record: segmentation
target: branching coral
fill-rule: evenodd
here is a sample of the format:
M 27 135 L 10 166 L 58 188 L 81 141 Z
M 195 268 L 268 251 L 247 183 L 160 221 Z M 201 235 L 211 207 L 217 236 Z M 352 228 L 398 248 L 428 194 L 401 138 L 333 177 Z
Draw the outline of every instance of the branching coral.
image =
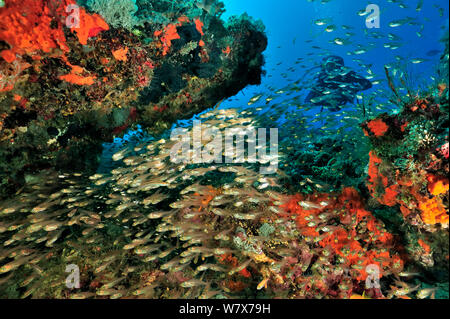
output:
M 198 0 L 195 5 L 199 8 L 204 10 L 213 16 L 222 14 L 225 11 L 223 2 L 222 2 L 215 0 Z
M 134 15 L 138 12 L 138 8 L 136 4 L 136 0 L 88 0 L 87 3 L 88 8 L 95 12 L 99 13 L 106 21 L 109 25 L 115 28 L 122 28 L 126 29 L 130 31 L 140 23 L 139 19 Z

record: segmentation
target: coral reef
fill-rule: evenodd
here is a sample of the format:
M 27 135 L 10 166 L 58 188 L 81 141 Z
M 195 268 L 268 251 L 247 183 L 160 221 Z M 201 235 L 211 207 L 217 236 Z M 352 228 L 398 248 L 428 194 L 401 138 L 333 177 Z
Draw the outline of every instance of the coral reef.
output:
M 436 84 L 420 96 L 410 96 L 404 103 L 403 110 L 395 115 L 384 114 L 375 119 L 368 121 L 362 125 L 364 132 L 370 139 L 372 146 L 369 164 L 367 186 L 372 197 L 380 204 L 395 208 L 395 213 L 402 217 L 396 223 L 399 232 L 403 234 L 406 248 L 419 268 L 425 269 L 431 276 L 447 282 L 449 277 L 441 274 L 448 272 L 448 257 L 449 193 L 448 175 L 449 171 L 448 152 L 449 120 L 448 91 L 448 82 Z M 381 213 L 380 218 L 389 218 Z
M 218 1 L 207 1 L 204 6 L 194 2 L 154 1 L 107 1 L 79 1 L 97 13 L 91 12 L 82 7 L 76 7 L 76 0 L 53 1 L 49 0 L 27 1 L 27 6 L 21 1 L 12 0 L 0 9 L 0 18 L 5 22 L 0 29 L 0 143 L 1 152 L 0 173 L 1 197 L 23 186 L 27 173 L 47 167 L 66 169 L 94 171 L 101 152 L 101 143 L 110 141 L 139 122 L 147 132 L 159 133 L 170 127 L 176 120 L 189 117 L 215 105 L 220 101 L 235 94 L 248 85 L 260 83 L 264 61 L 262 54 L 268 43 L 262 27 L 247 16 L 235 17 L 227 23 L 220 19 L 221 10 L 213 10 L 212 7 L 223 8 Z M 139 6 L 139 22 L 131 27 L 132 11 Z M 131 11 L 121 10 L 127 4 Z M 117 11 L 122 15 L 116 19 Z
M 87 177 L 81 174 L 67 174 L 58 176 L 50 170 L 28 182 L 20 202 L 12 198 L 0 207 L 0 237 L 5 246 L 0 249 L 1 296 L 9 297 L 70 298 L 337 298 L 409 298 L 415 291 L 411 282 L 399 281 L 400 277 L 411 276 L 412 259 L 419 256 L 425 261 L 438 250 L 434 245 L 443 237 L 416 238 L 417 248 L 413 251 L 404 246 L 398 235 L 391 233 L 375 213 L 370 211 L 360 193 L 352 187 L 346 187 L 337 192 L 289 195 L 278 176 L 285 176 L 281 170 L 274 176 L 259 174 L 257 164 L 233 164 L 217 163 L 213 165 L 180 163 L 170 160 L 172 150 L 177 140 L 171 140 L 166 133 L 158 140 L 152 138 L 136 146 L 133 135 L 123 141 L 123 148 L 105 153 L 119 165 L 115 169 Z M 213 110 L 200 116 L 204 130 L 221 119 L 221 131 L 254 121 L 258 116 L 253 111 Z M 80 268 L 80 288 L 73 291 L 66 289 L 64 266 L 73 263 Z M 367 287 L 366 279 L 375 274 L 380 286 Z M 437 184 L 432 189 L 440 192 L 440 180 L 432 180 Z M 425 292 L 429 285 L 424 283 L 422 287 Z M 193 128 L 183 130 L 189 134 Z M 441 249 L 445 249 L 445 243 L 441 242 Z
M 0 249 L 0 298 L 343 298 L 357 299 L 410 298 L 448 298 L 449 244 L 449 121 L 448 42 L 437 71 L 436 82 L 415 94 L 406 86 L 405 73 L 397 71 L 406 93 L 399 93 L 386 66 L 387 82 L 394 96 L 389 100 L 399 108 L 390 114 L 373 112 L 370 102 L 362 102 L 361 109 L 315 112 L 312 119 L 300 93 L 300 79 L 268 96 L 260 92 L 249 100 L 248 105 L 266 102 L 264 106 L 240 110 L 212 108 L 250 84 L 260 84 L 267 40 L 263 24 L 244 14 L 223 22 L 224 3 L 216 0 L 177 1 L 163 0 L 61 0 L 9 1 L 0 3 L 0 18 L 8 24 L 0 26 Z M 212 153 L 210 142 L 228 129 L 269 127 L 279 126 L 278 153 L 264 156 L 280 164 L 275 174 L 262 174 L 263 160 L 237 163 L 238 152 L 230 157 L 228 150 Z M 194 161 L 199 145 L 187 150 L 174 132 L 192 136 L 197 128 L 178 121 L 198 114 L 202 131 L 215 127 L 218 136 L 201 137 L 203 164 Z M 75 266 L 80 270 L 80 288 L 70 290 L 66 285 L 66 266 Z M 270 141 L 258 139 L 258 150 L 270 145 Z M 271 103 L 284 93 L 283 101 Z
M 344 188 L 340 193 L 301 195 L 287 195 L 276 176 L 261 175 L 256 164 L 219 164 L 213 165 L 176 163 L 170 161 L 171 151 L 176 141 L 162 138 L 135 146 L 129 145 L 110 156 L 122 165 L 109 172 L 86 177 L 80 174 L 55 176 L 49 171 L 29 182 L 24 191 L 29 195 L 19 203 L 13 197 L 1 206 L 1 240 L 5 243 L 1 250 L 0 274 L 6 275 L 0 289 L 0 296 L 76 298 L 255 298 L 264 297 L 305 298 L 347 298 L 358 293 L 377 298 L 401 295 L 397 288 L 390 287 L 404 266 L 393 236 L 386 229 L 365 207 L 358 192 L 352 188 Z M 227 110 L 207 113 L 201 116 L 205 128 L 220 119 L 227 123 L 221 129 L 237 127 L 243 122 L 252 122 L 254 114 L 245 111 Z M 72 292 L 64 287 L 65 264 L 77 264 L 81 273 L 80 289 Z M 365 289 L 368 265 L 379 267 L 380 288 Z

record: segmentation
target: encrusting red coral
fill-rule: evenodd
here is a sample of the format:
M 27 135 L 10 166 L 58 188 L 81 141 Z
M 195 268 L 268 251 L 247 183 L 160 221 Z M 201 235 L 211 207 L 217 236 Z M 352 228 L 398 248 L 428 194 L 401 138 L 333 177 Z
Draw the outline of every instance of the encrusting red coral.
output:
M 3 50 L 0 54 L 0 55 L 6 62 L 11 63 L 16 59 L 16 55 L 10 50 Z
M 10 45 L 11 49 L 2 51 L 1 55 L 6 61 L 11 63 L 15 58 L 16 54 L 22 55 L 27 54 L 32 56 L 41 51 L 49 53 L 55 49 L 59 49 L 63 52 L 68 52 L 69 48 L 66 43 L 66 39 L 63 30 L 63 21 L 70 16 L 70 12 L 66 12 L 66 8 L 70 5 L 76 5 L 76 0 L 63 0 L 56 6 L 54 1 L 40 0 L 26 1 L 26 5 L 23 0 L 9 0 L 4 8 L 0 8 L 0 15 L 2 22 L 2 26 L 0 26 L 0 39 L 6 42 Z M 87 39 L 96 36 L 99 32 L 110 29 L 105 21 L 97 14 L 89 15 L 83 8 L 79 8 L 79 23 L 70 28 L 77 36 L 81 44 L 87 44 Z
M 196 27 L 196 29 L 203 37 L 204 33 L 202 29 L 204 25 L 204 23 L 198 18 L 194 20 Z
M 8 63 L 12 63 L 22 56 L 26 55 L 30 56 L 33 60 L 38 61 L 42 59 L 42 53 L 61 58 L 62 60 L 67 61 L 65 54 L 71 50 L 67 44 L 63 28 L 66 27 L 76 34 L 80 44 L 87 44 L 88 39 L 97 35 L 102 31 L 110 29 L 107 23 L 97 14 L 90 15 L 82 8 L 78 9 L 79 17 L 78 23 L 74 23 L 77 19 L 68 24 L 72 13 L 68 10 L 70 5 L 76 5 L 76 0 L 62 0 L 58 2 L 45 0 L 24 1 L 20 0 L 9 0 L 3 8 L 0 8 L 0 18 L 2 21 L 0 28 L 0 39 L 8 44 L 10 48 L 0 52 L 0 56 Z M 78 71 L 67 75 L 61 76 L 60 79 L 73 83 L 81 85 L 92 84 L 95 77 L 81 77 Z M 14 82 L 10 81 L 7 87 L 8 90 L 13 88 Z
M 431 247 L 421 239 L 420 240 L 419 238 L 418 243 L 424 250 L 426 254 L 432 253 L 431 252 Z
M 384 195 L 379 199 L 380 203 L 381 203 L 388 206 L 393 206 L 397 204 L 396 200 L 398 193 L 398 184 L 394 184 L 386 188 L 385 191 Z
M 185 23 L 189 23 L 191 21 L 187 17 L 183 16 L 178 19 L 178 23 L 173 23 L 169 24 L 162 30 L 158 30 L 154 32 L 154 36 L 160 39 L 162 48 L 163 49 L 162 54 L 164 56 L 168 54 L 172 45 L 172 40 L 180 39 L 180 35 L 178 33 L 177 28 L 181 26 Z M 203 29 L 204 23 L 198 18 L 194 20 L 196 29 L 202 37 L 204 34 Z M 205 42 L 203 40 L 199 40 L 199 46 L 201 47 L 205 46 Z
M 0 28 L 0 39 L 9 44 L 10 49 L 2 51 L 1 55 L 7 62 L 11 63 L 15 58 L 17 54 L 22 55 L 27 54 L 31 56 L 40 51 L 48 53 L 57 48 L 65 52 L 69 51 L 61 24 L 56 17 L 66 17 L 65 6 L 76 3 L 72 0 L 62 0 L 58 7 L 50 9 L 48 5 L 48 1 L 42 0 L 26 1 L 26 5 L 23 0 L 11 0 L 6 2 L 5 8 L 0 8 L 0 17 L 2 21 Z M 51 28 L 52 21 L 57 22 L 57 28 Z
M 228 46 L 224 49 L 222 49 L 222 53 L 226 55 L 227 56 L 229 56 L 231 52 L 231 50 L 230 46 Z
M 95 83 L 96 76 L 86 75 L 82 74 L 87 72 L 81 67 L 76 65 L 72 65 L 67 59 L 64 55 L 62 58 L 65 62 L 67 65 L 71 67 L 71 73 L 64 75 L 59 76 L 59 79 L 64 81 L 78 85 L 91 85 Z
M 421 217 L 424 223 L 431 225 L 438 223 L 445 225 L 449 225 L 449 217 L 443 204 L 441 199 L 435 197 L 430 199 L 426 198 L 419 202 L 419 208 L 422 212 Z
M 382 249 L 393 245 L 393 236 L 387 232 L 376 218 L 364 208 L 363 202 L 358 192 L 352 188 L 344 188 L 340 195 L 334 197 L 329 194 L 317 194 L 306 199 L 300 194 L 295 195 L 285 204 L 281 206 L 288 213 L 281 216 L 295 219 L 298 228 L 302 236 L 317 243 L 324 249 L 331 251 L 341 258 L 341 265 L 353 270 L 353 278 L 360 281 L 364 280 L 367 276 L 365 269 L 369 265 L 378 265 L 382 275 L 386 272 L 390 272 L 394 269 L 402 269 L 403 263 L 399 256 L 392 256 L 388 250 Z M 334 221 L 333 225 L 325 222 L 329 219 Z
M 443 194 L 449 191 L 449 181 L 448 179 L 444 177 L 440 177 L 433 174 L 427 174 L 428 188 L 428 192 L 429 190 L 430 194 L 435 195 L 435 196 Z
M 80 8 L 80 18 L 79 25 L 72 28 L 70 30 L 76 34 L 79 40 L 80 44 L 85 45 L 87 44 L 88 39 L 92 37 L 96 37 L 100 32 L 109 30 L 109 26 L 103 19 L 100 15 L 96 14 L 87 14 L 84 8 Z
M 382 119 L 375 119 L 377 120 L 373 120 L 367 123 L 368 128 L 371 130 L 374 135 L 378 137 L 382 136 L 387 132 L 389 128 L 386 124 Z
M 425 224 L 432 225 L 437 224 L 448 225 L 449 215 L 447 214 L 441 198 L 437 197 L 423 196 L 418 188 L 418 186 L 404 176 L 397 172 L 395 180 L 391 181 L 380 173 L 379 166 L 384 161 L 377 156 L 372 150 L 369 154 L 370 158 L 368 175 L 369 175 L 367 186 L 372 196 L 378 200 L 382 205 L 393 206 L 400 203 L 400 210 L 404 218 L 408 216 L 415 210 L 419 213 L 422 220 Z M 449 182 L 447 178 L 428 173 L 426 176 L 428 183 L 427 189 L 430 195 L 439 196 L 446 194 L 449 190 Z M 407 203 L 397 197 L 400 193 L 409 195 Z M 389 186 L 389 183 L 395 183 Z
M 71 73 L 69 74 L 60 76 L 59 78 L 67 82 L 79 85 L 91 85 L 95 83 L 95 81 L 96 77 L 92 76 L 89 76 L 85 77 L 75 73 Z
M 177 26 L 181 26 L 183 22 L 181 22 L 177 24 L 170 24 L 165 27 L 164 30 L 158 30 L 154 32 L 154 36 L 156 37 L 160 37 L 161 42 L 163 46 L 163 50 L 162 55 L 167 55 L 170 50 L 172 42 L 172 40 L 180 39 L 180 37 L 178 33 L 177 32 Z
M 128 47 L 124 47 L 126 48 L 122 48 L 112 51 L 112 53 L 115 59 L 119 61 L 127 61 L 127 59 Z

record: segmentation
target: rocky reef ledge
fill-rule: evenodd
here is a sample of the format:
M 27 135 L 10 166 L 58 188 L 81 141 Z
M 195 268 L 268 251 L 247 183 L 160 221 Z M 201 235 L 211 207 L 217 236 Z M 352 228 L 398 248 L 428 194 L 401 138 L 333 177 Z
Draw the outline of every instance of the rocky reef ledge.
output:
M 248 85 L 259 84 L 263 73 L 264 58 L 262 54 L 268 44 L 263 24 L 245 15 L 230 18 L 227 23 L 220 17 L 224 10 L 223 2 L 211 0 L 174 2 L 158 0 L 79 1 L 71 0 L 53 1 L 49 0 L 8 0 L 0 10 L 0 128 L 0 198 L 21 187 L 34 172 L 48 168 L 90 172 L 97 167 L 103 143 L 112 141 L 115 136 L 121 136 L 127 129 L 139 124 L 150 133 L 159 133 L 170 127 L 176 120 L 183 119 L 214 106 L 222 100 L 234 95 Z

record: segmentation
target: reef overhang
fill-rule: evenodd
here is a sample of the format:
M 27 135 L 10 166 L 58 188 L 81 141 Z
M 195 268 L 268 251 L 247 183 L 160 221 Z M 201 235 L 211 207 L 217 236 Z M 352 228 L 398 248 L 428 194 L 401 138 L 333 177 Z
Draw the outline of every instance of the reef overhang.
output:
M 101 6 L 102 1 L 83 1 L 67 0 L 55 2 L 50 0 L 26 1 L 10 0 L 0 10 L 0 16 L 3 22 L 0 28 L 0 176 L 1 196 L 15 190 L 24 183 L 27 174 L 47 168 L 92 171 L 97 166 L 103 143 L 110 141 L 138 123 L 151 133 L 159 133 L 169 128 L 175 121 L 186 118 L 214 106 L 222 100 L 234 95 L 247 86 L 260 83 L 264 64 L 263 54 L 268 41 L 262 24 L 245 15 L 231 18 L 227 23 L 220 18 L 224 4 L 213 0 L 207 8 L 197 4 L 180 3 L 166 9 L 163 1 L 118 1 L 135 3 L 130 12 L 121 14 L 120 19 L 110 20 L 116 9 L 112 3 Z

